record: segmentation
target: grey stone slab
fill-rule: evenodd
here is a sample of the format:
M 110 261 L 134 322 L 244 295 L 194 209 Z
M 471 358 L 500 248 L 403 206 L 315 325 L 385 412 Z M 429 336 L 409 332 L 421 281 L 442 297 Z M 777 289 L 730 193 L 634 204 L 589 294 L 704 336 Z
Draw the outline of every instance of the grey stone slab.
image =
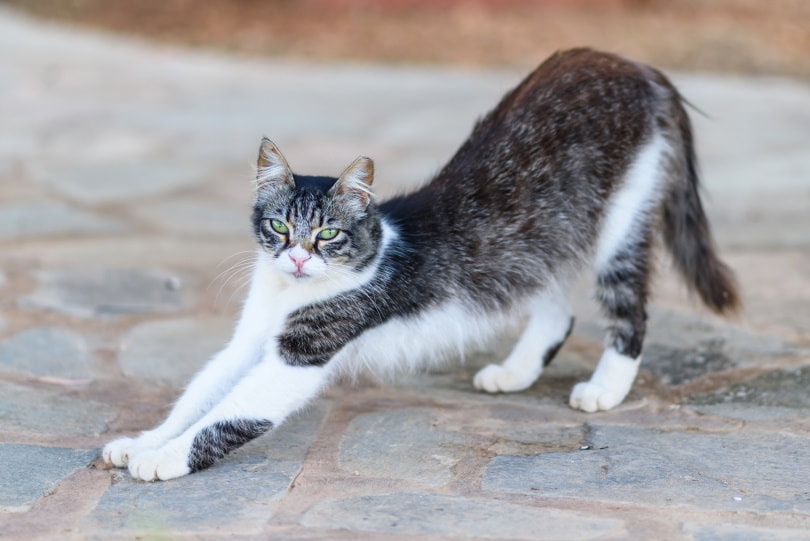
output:
M 0 343 L 0 369 L 9 369 L 40 377 L 50 377 L 72 379 L 88 379 L 94 377 L 94 361 L 88 350 L 86 342 L 82 336 L 65 330 L 54 328 L 37 328 L 23 331 Z
M 303 526 L 330 529 L 348 529 L 388 534 L 474 537 L 493 539 L 521 539 L 570 541 L 603 538 L 625 533 L 623 520 L 613 518 L 602 518 L 566 510 L 530 507 L 498 501 L 413 492 L 362 496 L 343 500 L 329 501 L 318 504 L 305 514 L 302 520 Z
M 193 163 L 168 163 L 140 161 L 129 163 L 78 164 L 74 163 L 54 165 L 37 171 L 35 177 L 41 182 L 72 199 L 88 204 L 126 203 L 136 199 L 159 195 L 196 185 L 210 177 L 210 172 L 205 168 Z
M 754 423 L 766 423 L 775 421 L 782 422 L 788 422 L 794 420 L 804 420 L 808 418 L 808 410 L 793 407 L 775 406 L 764 406 L 742 403 L 719 403 L 699 406 L 691 406 L 692 409 L 702 414 L 741 420 Z
M 247 445 L 232 455 L 235 461 L 242 453 L 249 454 L 256 453 L 260 454 L 264 453 L 275 459 L 303 462 L 310 447 L 315 440 L 322 424 L 330 407 L 330 402 L 326 400 L 316 400 L 305 409 L 292 415 L 279 427 L 273 430 L 270 434 Z
M 134 327 L 124 335 L 121 341 L 121 351 L 118 357 L 119 364 L 126 375 L 148 381 L 182 387 L 212 356 L 226 345 L 235 323 L 229 318 L 184 318 L 148 322 Z
M 454 445 L 462 444 L 463 438 L 460 434 L 444 430 L 436 421 L 436 417 L 430 408 L 408 408 L 359 415 L 351 421 L 340 443 L 339 456 L 339 466 L 349 472 L 357 471 L 363 477 L 383 476 L 387 478 L 402 479 L 432 487 L 444 485 L 452 479 L 452 467 L 458 462 Z
M 683 530 L 695 541 L 807 541 L 810 537 L 810 532 L 803 529 L 774 528 L 751 526 L 740 524 L 711 524 L 685 523 Z
M 56 391 L 37 389 L 0 381 L 0 432 L 13 432 L 26 434 L 69 435 L 88 435 L 96 436 L 104 432 L 108 423 L 116 417 L 115 409 L 106 404 Z
M 589 437 L 591 449 L 562 453 L 550 453 L 531 456 L 497 456 L 490 461 L 483 474 L 482 487 L 486 492 L 505 492 L 617 503 L 729 511 L 810 513 L 810 456 L 807 451 L 810 439 L 783 433 L 752 432 L 725 434 L 667 432 L 654 429 L 623 426 L 595 426 Z
M 186 307 L 189 294 L 185 292 L 181 280 L 175 275 L 158 269 L 118 268 L 86 268 L 60 271 L 43 271 L 36 274 L 41 285 L 34 293 L 19 300 L 23 307 L 51 310 L 81 317 L 111 317 L 134 314 L 162 313 L 176 311 Z
M 71 235 L 96 234 L 117 234 L 127 230 L 128 226 L 121 220 L 105 217 L 59 203 L 41 202 L 21 203 L 0 206 L 0 240 L 45 237 L 50 238 Z
M 242 455 L 239 461 L 225 461 L 216 468 L 167 482 L 145 483 L 132 480 L 127 473 L 118 473 L 116 482 L 104 495 L 95 509 L 87 518 L 83 527 L 108 531 L 128 530 L 158 536 L 177 531 L 192 532 L 209 532 L 223 530 L 232 534 L 256 532 L 269 520 L 275 506 L 285 493 L 290 483 L 300 468 L 300 462 L 272 459 L 256 455 L 250 457 Z
M 91 450 L 11 444 L 0 444 L 0 510 L 8 512 L 21 512 L 26 510 L 44 494 L 55 486 L 63 479 L 92 462 L 98 454 L 98 450 Z
M 723 323 L 714 318 L 695 317 L 662 308 L 652 308 L 644 350 L 642 368 L 648 371 L 662 383 L 669 385 L 678 385 L 698 379 L 709 374 L 756 366 L 765 361 L 793 356 L 800 352 L 799 348 L 774 336 L 752 332 L 740 327 Z M 601 341 L 604 335 L 603 327 L 595 321 L 584 321 L 576 326 L 576 332 L 596 341 Z
M 698 394 L 692 395 L 684 401 L 689 404 L 702 405 L 710 405 L 722 403 L 743 404 L 803 409 L 810 409 L 810 365 L 793 369 L 772 371 L 746 382 L 740 383 L 712 393 Z
M 712 344 L 712 341 L 722 341 L 722 352 L 732 360 L 736 366 L 746 366 L 766 358 L 791 356 L 797 354 L 797 347 L 771 335 L 753 332 L 741 327 L 721 322 L 715 318 L 705 317 L 695 317 L 664 308 L 652 308 L 651 319 L 648 329 L 648 343 L 678 348 L 703 346 L 717 349 L 718 344 Z
M 644 349 L 644 367 L 660 382 L 666 385 L 678 385 L 690 382 L 711 373 L 726 371 L 734 368 L 734 363 L 724 351 L 725 339 L 718 338 L 700 341 L 695 343 L 690 347 L 677 348 L 657 343 L 648 344 Z
M 805 418 L 810 414 L 810 366 L 792 369 L 772 371 L 746 382 L 735 384 L 713 392 L 694 394 L 686 397 L 682 403 L 692 406 L 698 411 L 709 414 L 720 415 L 751 421 L 798 417 Z
M 272 516 L 276 507 L 300 469 L 307 451 L 317 435 L 327 404 L 320 402 L 289 421 L 269 436 L 261 437 L 236 451 L 207 470 L 167 482 L 145 483 L 132 480 L 126 472 L 116 472 L 115 482 L 79 527 L 91 531 L 114 531 L 137 532 L 156 536 L 167 535 L 173 532 L 200 532 L 257 533 Z

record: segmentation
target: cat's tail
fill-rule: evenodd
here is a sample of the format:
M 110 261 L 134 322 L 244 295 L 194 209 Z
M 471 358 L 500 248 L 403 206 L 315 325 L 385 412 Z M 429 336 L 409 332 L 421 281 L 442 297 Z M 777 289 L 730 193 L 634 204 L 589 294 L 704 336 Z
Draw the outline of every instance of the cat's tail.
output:
M 677 179 L 670 183 L 669 191 L 663 200 L 663 238 L 674 259 L 675 265 L 691 290 L 697 293 L 706 306 L 716 313 L 727 314 L 738 311 L 741 304 L 736 278 L 732 270 L 719 259 L 699 194 L 699 178 L 690 119 L 683 105 L 683 100 L 678 96 L 676 105 L 681 148 L 680 165 Z

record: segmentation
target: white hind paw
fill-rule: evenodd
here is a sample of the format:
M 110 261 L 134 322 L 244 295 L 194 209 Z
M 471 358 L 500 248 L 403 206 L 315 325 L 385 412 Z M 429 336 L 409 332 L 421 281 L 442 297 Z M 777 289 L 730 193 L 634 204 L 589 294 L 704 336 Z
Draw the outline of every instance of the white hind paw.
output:
M 489 364 L 478 372 L 473 379 L 473 383 L 476 389 L 485 391 L 490 393 L 507 392 L 515 392 L 524 390 L 531 386 L 535 379 L 527 379 L 525 375 L 513 372 L 501 365 Z
M 575 385 L 572 391 L 569 403 L 573 408 L 582 410 L 589 413 L 601 410 L 609 410 L 620 404 L 628 394 L 631 388 L 639 367 L 641 357 L 634 359 L 619 353 L 614 348 L 608 348 L 603 354 L 594 373 L 589 381 Z
M 572 391 L 569 403 L 571 407 L 587 412 L 592 413 L 601 410 L 609 410 L 620 404 L 625 396 L 616 393 L 598 384 L 590 382 L 584 382 L 575 385 Z

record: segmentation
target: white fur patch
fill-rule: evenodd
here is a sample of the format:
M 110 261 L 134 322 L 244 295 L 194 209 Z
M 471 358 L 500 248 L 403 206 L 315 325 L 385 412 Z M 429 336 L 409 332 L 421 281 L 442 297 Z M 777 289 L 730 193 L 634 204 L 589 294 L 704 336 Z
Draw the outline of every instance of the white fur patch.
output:
M 401 371 L 411 370 L 427 365 L 436 365 L 450 358 L 462 357 L 471 349 L 483 347 L 491 341 L 492 337 L 515 322 L 515 314 L 474 314 L 469 307 L 456 299 L 422 312 L 417 317 L 395 318 L 366 332 L 346 346 L 330 363 L 336 365 L 342 373 L 355 374 L 365 368 L 379 377 L 390 377 Z
M 598 241 L 594 264 L 597 269 L 602 269 L 635 231 L 638 221 L 658 205 L 661 195 L 661 188 L 664 178 L 662 167 L 663 156 L 670 148 L 661 135 L 656 134 L 648 144 L 642 148 L 628 170 L 622 185 L 610 198 Z
M 571 313 L 564 292 L 552 290 L 536 297 L 529 303 L 529 320 L 518 342 L 508 357 L 501 365 L 491 364 L 479 371 L 475 376 L 473 381 L 475 388 L 492 393 L 501 392 L 515 392 L 524 390 L 532 385 L 543 371 L 543 358 L 546 352 L 564 340 L 570 324 Z
M 571 407 L 588 412 L 611 409 L 621 403 L 629 392 L 637 373 L 642 357 L 635 359 L 622 355 L 612 348 L 608 348 L 604 352 L 590 381 L 577 384 L 573 389 L 570 399 Z

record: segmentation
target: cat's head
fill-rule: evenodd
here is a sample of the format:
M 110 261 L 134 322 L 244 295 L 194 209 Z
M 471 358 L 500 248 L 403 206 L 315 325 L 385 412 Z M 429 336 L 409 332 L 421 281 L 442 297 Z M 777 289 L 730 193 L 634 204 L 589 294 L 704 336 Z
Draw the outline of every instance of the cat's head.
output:
M 338 178 L 295 175 L 283 155 L 269 139 L 263 138 L 259 151 L 253 223 L 258 243 L 271 259 L 273 267 L 290 282 L 301 282 L 307 280 L 344 278 L 349 273 L 358 273 L 368 266 L 376 255 L 381 239 L 380 221 L 372 199 L 373 163 L 369 158 L 358 157 Z

